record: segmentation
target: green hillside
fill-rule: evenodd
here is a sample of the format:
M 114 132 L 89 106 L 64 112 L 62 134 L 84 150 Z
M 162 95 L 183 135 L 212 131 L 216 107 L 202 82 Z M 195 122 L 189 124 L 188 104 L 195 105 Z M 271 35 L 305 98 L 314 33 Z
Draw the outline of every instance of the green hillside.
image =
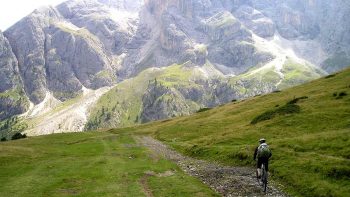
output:
M 155 83 L 155 88 L 151 88 L 153 90 L 161 86 L 168 89 L 175 94 L 181 95 L 178 89 L 194 89 L 201 91 L 203 88 L 201 84 L 197 84 L 193 81 L 199 81 L 204 78 L 205 78 L 198 68 L 187 66 L 190 62 L 181 65 L 175 64 L 165 68 L 161 69 L 150 68 L 142 72 L 134 78 L 123 81 L 106 94 L 102 96 L 92 110 L 88 122 L 86 126 L 86 130 L 92 130 L 100 128 L 111 128 L 132 126 L 141 123 L 142 115 L 141 114 L 145 104 L 142 99 L 144 95 L 152 84 Z M 188 106 L 188 109 L 173 114 L 179 116 L 183 114 L 188 114 L 197 110 L 201 107 L 201 104 L 182 97 L 173 102 L 176 105 L 184 105 Z M 156 95 L 160 97 L 153 100 L 159 100 L 162 102 L 168 98 L 161 97 L 165 95 Z M 209 69 L 213 69 L 211 64 L 209 62 L 203 66 Z M 174 96 L 166 95 L 170 97 Z
M 259 138 L 266 137 L 273 151 L 273 157 L 271 161 L 271 170 L 273 178 L 283 184 L 288 192 L 296 196 L 347 196 L 350 192 L 350 68 L 340 73 L 323 78 L 301 86 L 278 92 L 232 103 L 191 116 L 162 121 L 125 129 L 114 130 L 115 134 L 121 131 L 136 132 L 140 134 L 149 134 L 160 140 L 165 142 L 181 152 L 191 156 L 210 160 L 214 160 L 231 165 L 244 165 L 253 166 L 252 154 Z
M 212 190 L 194 178 L 184 174 L 175 164 L 162 158 L 156 159 L 150 157 L 150 152 L 144 148 L 137 145 L 133 138 L 126 134 L 117 134 L 92 132 L 94 133 L 60 134 L 31 138 L 22 140 L 0 143 L 0 196 L 83 196 L 144 196 L 149 189 L 156 196 L 217 196 Z M 157 176 L 157 174 L 165 174 L 170 172 L 170 176 Z M 147 173 L 152 173 L 156 176 L 147 176 Z
M 148 189 L 156 196 L 215 196 L 212 190 L 195 179 L 186 175 L 173 163 L 164 159 L 154 159 L 148 150 L 138 145 L 134 140 L 134 135 L 150 135 L 168 144 L 184 154 L 202 159 L 218 161 L 227 165 L 248 166 L 253 167 L 252 154 L 259 138 L 266 137 L 273 151 L 271 163 L 272 178 L 283 185 L 286 191 L 294 196 L 347 196 L 350 191 L 350 69 L 343 72 L 320 79 L 304 85 L 278 92 L 231 103 L 209 110 L 203 110 L 195 115 L 160 121 L 138 126 L 121 129 L 115 129 L 108 132 L 94 132 L 52 135 L 0 143 L 0 196 L 136 196 L 145 196 Z M 147 176 L 147 171 L 155 175 L 171 171 L 173 176 Z
M 258 67 L 252 69 L 243 74 L 235 76 L 225 77 L 208 61 L 201 67 L 195 65 L 190 61 L 180 65 L 176 64 L 163 68 L 150 68 L 143 71 L 133 78 L 123 81 L 100 98 L 97 103 L 92 109 L 85 130 L 94 130 L 100 128 L 120 128 L 133 126 L 150 121 L 192 114 L 202 108 L 219 105 L 238 98 L 245 98 L 279 89 L 284 89 L 311 81 L 325 75 L 321 70 L 307 64 L 303 65 L 292 61 L 289 57 L 279 74 L 276 70 L 275 66 L 271 66 L 262 68 Z M 147 117 L 150 111 L 157 112 L 160 117 Z

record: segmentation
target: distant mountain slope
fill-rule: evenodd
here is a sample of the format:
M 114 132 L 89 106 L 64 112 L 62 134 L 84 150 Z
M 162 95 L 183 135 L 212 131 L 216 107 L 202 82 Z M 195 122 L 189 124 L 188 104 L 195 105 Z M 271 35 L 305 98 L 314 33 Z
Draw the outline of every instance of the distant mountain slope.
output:
M 280 1 L 276 0 L 266 1 L 257 0 L 245 1 L 209 0 L 145 0 L 69 0 L 55 7 L 45 7 L 38 9 L 5 31 L 2 40 L 8 40 L 0 44 L 11 51 L 14 64 L 18 64 L 15 73 L 6 78 L 6 84 L 11 84 L 14 78 L 17 78 L 23 104 L 2 106 L 0 120 L 23 113 L 42 105 L 52 97 L 61 102 L 79 97 L 87 89 L 96 90 L 101 88 L 114 86 L 121 82 L 137 76 L 147 69 L 162 68 L 176 64 L 180 65 L 190 62 L 194 69 L 204 66 L 208 61 L 213 67 L 213 73 L 220 72 L 223 78 L 235 77 L 232 84 L 234 90 L 241 89 L 239 94 L 228 91 L 226 99 L 213 102 L 217 105 L 221 104 L 234 94 L 240 98 L 268 92 L 302 83 L 343 68 L 350 63 L 349 30 L 350 24 L 346 17 L 350 10 L 350 4 L 346 1 L 338 0 L 330 2 L 322 0 L 302 1 Z M 216 92 L 214 87 L 221 86 L 222 80 L 209 79 L 212 97 L 220 97 L 221 92 Z M 168 107 L 160 118 L 174 116 Z M 199 106 L 208 107 L 213 103 L 193 101 Z M 6 71 L 13 64 L 4 60 L 2 64 Z M 0 89 L 1 94 L 16 90 L 7 86 L 7 90 Z M 149 105 L 148 110 L 155 111 L 159 109 L 157 105 Z M 193 110 L 183 107 L 184 111 L 174 115 L 186 114 Z M 178 102 L 178 99 L 168 100 Z M 299 66 L 286 66 L 291 64 Z M 72 130 L 78 127 L 72 126 Z
M 281 71 L 276 71 L 274 64 L 261 68 L 253 69 L 245 74 L 233 77 L 226 77 L 220 72 L 208 61 L 202 66 L 194 66 L 193 62 L 188 62 L 182 65 L 172 65 L 168 67 L 160 69 L 148 69 L 136 76 L 119 84 L 108 93 L 102 96 L 92 111 L 85 129 L 87 130 L 101 128 L 123 127 L 152 121 L 193 114 L 202 108 L 212 107 L 227 103 L 236 100 L 250 97 L 259 94 L 263 94 L 277 90 L 287 88 L 322 76 L 324 72 L 311 66 L 304 65 L 289 61 L 285 65 L 281 65 Z
M 135 132 L 139 134 L 149 134 L 167 143 L 182 152 L 191 156 L 211 160 L 216 160 L 227 164 L 238 165 L 253 165 L 252 155 L 259 138 L 266 138 L 272 149 L 273 155 L 271 162 L 272 178 L 281 182 L 291 194 L 298 196 L 346 196 L 350 191 L 350 146 L 350 68 L 342 72 L 289 89 L 232 103 L 190 116 L 161 121 L 140 126 L 114 130 L 114 132 Z

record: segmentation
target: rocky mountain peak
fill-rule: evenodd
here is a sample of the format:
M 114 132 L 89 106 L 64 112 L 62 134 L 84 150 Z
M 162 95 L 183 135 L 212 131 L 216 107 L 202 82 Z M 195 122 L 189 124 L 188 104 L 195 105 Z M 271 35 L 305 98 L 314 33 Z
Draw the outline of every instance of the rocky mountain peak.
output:
M 6 82 L 0 85 L 0 93 L 16 89 L 20 90 L 21 98 L 28 98 L 35 106 L 49 100 L 48 95 L 61 102 L 81 95 L 88 90 L 95 90 L 137 78 L 145 71 L 153 72 L 152 68 L 158 68 L 168 73 L 164 79 L 164 84 L 168 84 L 168 80 L 173 80 L 177 83 L 184 81 L 190 84 L 183 87 L 182 83 L 172 87 L 162 86 L 158 92 L 148 92 L 148 97 L 139 90 L 138 97 L 148 103 L 144 114 L 150 114 L 164 109 L 162 118 L 175 115 L 167 112 L 174 107 L 173 102 L 177 102 L 178 115 L 196 111 L 199 106 L 213 106 L 233 99 L 232 95 L 242 98 L 272 91 L 281 88 L 290 87 L 318 77 L 326 73 L 339 70 L 350 64 L 350 38 L 349 33 L 350 24 L 346 17 L 350 11 L 350 2 L 341 0 L 330 1 L 320 0 L 289 0 L 283 1 L 275 0 L 104 0 L 69 0 L 55 7 L 46 7 L 38 9 L 8 29 L 0 39 L 2 60 L 0 69 L 5 73 Z M 186 72 L 172 69 L 171 65 L 187 65 L 187 69 L 204 70 L 209 67 L 212 73 L 220 73 L 218 80 L 206 72 L 199 75 L 207 81 L 203 83 L 186 78 Z M 156 104 L 152 99 L 158 96 L 164 98 Z M 190 93 L 201 99 L 195 100 Z M 182 104 L 189 101 L 197 103 Z

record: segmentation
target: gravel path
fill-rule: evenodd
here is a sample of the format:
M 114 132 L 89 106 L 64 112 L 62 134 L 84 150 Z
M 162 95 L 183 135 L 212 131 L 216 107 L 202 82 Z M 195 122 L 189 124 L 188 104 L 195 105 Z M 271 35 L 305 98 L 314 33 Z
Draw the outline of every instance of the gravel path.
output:
M 200 179 L 204 183 L 208 185 L 223 196 L 227 197 L 240 196 L 265 196 L 257 182 L 254 169 L 245 167 L 229 167 L 201 160 L 199 160 L 184 156 L 166 146 L 161 142 L 149 137 L 138 137 L 137 141 L 144 146 L 148 148 L 152 151 L 151 157 L 155 159 L 162 157 L 176 162 L 181 169 L 190 175 Z M 280 196 L 278 197 L 288 196 L 269 184 L 267 196 Z

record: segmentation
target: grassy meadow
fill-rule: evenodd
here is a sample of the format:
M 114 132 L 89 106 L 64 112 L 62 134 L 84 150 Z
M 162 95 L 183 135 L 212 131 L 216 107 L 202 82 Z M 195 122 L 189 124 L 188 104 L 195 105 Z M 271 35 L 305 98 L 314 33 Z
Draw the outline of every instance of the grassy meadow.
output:
M 193 157 L 215 161 L 228 165 L 254 167 L 253 152 L 259 138 L 266 138 L 273 152 L 270 168 L 272 179 L 283 185 L 283 189 L 292 196 L 348 196 L 350 192 L 350 69 L 301 86 L 223 105 L 216 108 L 202 111 L 190 116 L 155 122 L 143 125 L 120 129 L 113 129 L 107 132 L 92 132 L 73 134 L 58 134 L 0 143 L 0 196 L 145 196 L 148 189 L 156 196 L 217 196 L 214 192 L 197 180 L 184 174 L 174 163 L 160 158 L 154 159 L 148 150 L 135 144 L 134 135 L 150 135 L 168 144 L 180 152 Z M 147 172 L 158 174 L 171 171 L 173 176 L 147 176 Z
M 151 157 L 149 152 L 145 148 L 138 146 L 129 134 L 117 134 L 93 132 L 89 133 L 65 134 L 58 134 L 0 143 L 0 196 L 85 196 L 146 196 L 147 190 L 151 190 L 154 196 L 218 196 L 213 191 L 197 180 L 185 174 L 173 163 L 164 159 Z M 146 176 L 150 172 L 156 174 L 171 172 L 172 176 Z
M 148 134 L 170 145 L 179 151 L 187 155 L 208 160 L 213 160 L 230 165 L 237 165 L 254 166 L 253 153 L 259 138 L 265 137 L 272 148 L 273 154 L 270 167 L 273 179 L 283 184 L 287 192 L 294 196 L 347 196 L 350 192 L 350 68 L 340 73 L 323 78 L 301 86 L 228 104 L 187 117 L 182 117 L 170 120 L 165 120 L 134 127 L 114 130 L 115 134 L 122 131 L 136 132 L 143 135 Z M 252 119 L 274 112 L 272 116 L 252 125 Z M 288 103 L 293 103 L 292 109 L 296 108 L 299 110 L 290 110 Z

